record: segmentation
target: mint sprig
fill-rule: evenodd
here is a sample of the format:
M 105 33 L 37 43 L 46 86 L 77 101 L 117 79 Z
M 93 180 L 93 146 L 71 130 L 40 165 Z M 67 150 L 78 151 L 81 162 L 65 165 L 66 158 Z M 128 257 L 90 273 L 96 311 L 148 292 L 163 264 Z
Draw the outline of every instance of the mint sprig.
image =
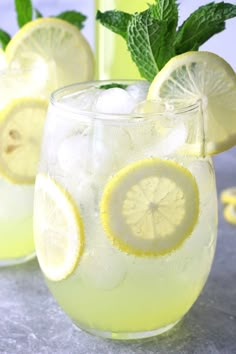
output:
M 34 8 L 34 17 L 35 19 L 40 18 L 44 17 L 43 16 L 42 14 L 38 9 Z
M 231 4 L 222 2 L 220 3 L 212 3 L 199 7 L 195 12 L 193 12 L 190 16 L 180 27 L 176 35 L 175 47 L 177 54 L 192 50 L 198 50 L 200 46 L 206 42 L 209 38 L 225 29 L 225 21 L 232 18 L 236 16 L 236 5 Z
M 146 11 L 139 14 L 134 15 L 128 25 L 127 38 L 127 44 L 133 60 L 135 62 L 139 69 L 141 76 L 145 78 L 149 81 L 152 81 L 156 74 L 174 54 L 172 34 L 168 32 L 168 24 L 164 21 L 159 21 L 155 19 L 150 11 Z
M 104 12 L 98 11 L 96 18 L 100 23 L 121 36 L 126 40 L 128 49 L 134 62 L 137 66 L 142 77 L 151 82 L 156 75 L 169 60 L 171 57 L 192 50 L 196 50 L 214 35 L 225 29 L 225 21 L 236 16 L 236 5 L 222 2 L 218 3 L 212 2 L 206 5 L 202 6 L 190 15 L 188 19 L 178 28 L 179 7 L 176 0 L 156 0 L 154 4 L 148 6 L 147 10 L 140 13 L 130 14 L 120 11 L 108 11 Z
M 72 24 L 78 28 L 78 29 L 82 29 L 84 26 L 84 21 L 85 21 L 87 17 L 84 15 L 76 11 L 65 11 L 56 16 L 57 18 L 62 19 Z
M 23 27 L 24 25 L 32 20 L 33 16 L 33 9 L 32 5 L 31 0 L 15 0 L 15 7 L 17 15 L 17 20 L 19 28 Z
M 11 38 L 11 36 L 6 32 L 0 29 L 0 44 L 3 50 L 5 50 L 5 49 Z
M 169 29 L 171 30 L 176 29 L 178 22 L 178 5 L 175 0 L 158 0 L 158 7 L 157 4 L 149 5 L 149 7 L 150 11 L 155 19 L 160 21 L 164 21 L 168 23 L 169 25 Z
M 116 82 L 109 84 L 107 84 L 99 86 L 99 89 L 102 89 L 107 90 L 113 88 L 118 88 L 125 89 L 129 86 L 125 84 L 115 83 Z
M 116 11 L 107 11 L 104 13 L 98 10 L 96 15 L 96 19 L 107 28 L 120 35 L 125 39 L 127 38 L 127 31 L 129 22 L 132 18 L 132 15 L 128 13 L 120 11 L 114 10 Z

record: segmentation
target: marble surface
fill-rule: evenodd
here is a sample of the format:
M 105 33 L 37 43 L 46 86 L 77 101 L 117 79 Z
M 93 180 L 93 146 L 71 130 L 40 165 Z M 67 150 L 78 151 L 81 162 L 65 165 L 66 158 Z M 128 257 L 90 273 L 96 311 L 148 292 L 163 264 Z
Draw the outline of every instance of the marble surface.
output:
M 170 332 L 145 342 L 122 343 L 96 338 L 77 329 L 70 320 L 59 308 L 48 291 L 39 270 L 36 259 L 22 266 L 0 269 L 0 354 L 236 354 L 236 227 L 226 223 L 222 217 L 222 209 L 219 204 L 219 236 L 216 255 L 212 271 L 206 286 L 202 294 L 187 316 Z M 229 152 L 221 155 L 215 159 L 218 190 L 219 193 L 224 187 L 236 184 L 236 150 L 234 149 Z

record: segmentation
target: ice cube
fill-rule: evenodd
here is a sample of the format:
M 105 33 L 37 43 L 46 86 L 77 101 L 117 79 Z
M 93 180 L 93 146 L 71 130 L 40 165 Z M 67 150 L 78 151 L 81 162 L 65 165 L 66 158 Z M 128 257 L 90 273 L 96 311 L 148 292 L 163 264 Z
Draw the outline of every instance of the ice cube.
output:
M 163 128 L 164 132 L 161 133 L 163 134 L 158 134 L 158 132 L 160 128 L 158 124 L 156 126 L 157 135 L 156 136 L 156 142 L 153 147 L 153 151 L 159 156 L 166 156 L 170 155 L 174 153 L 186 142 L 187 136 L 187 130 L 185 124 L 181 121 L 178 125 L 175 120 L 172 126 L 164 130 L 166 128 Z
M 214 170 L 210 159 L 207 164 L 206 159 L 201 160 L 195 160 L 191 161 L 188 167 L 190 171 L 195 177 L 197 181 L 199 187 L 201 200 L 203 204 L 205 204 L 209 203 L 209 200 L 213 199 L 215 186 L 215 179 Z
M 83 176 L 91 174 L 94 175 L 99 183 L 102 183 L 102 179 L 106 179 L 113 170 L 114 158 L 109 139 L 111 138 L 109 134 L 108 139 L 104 134 L 104 126 L 98 127 L 96 125 L 92 128 L 90 128 L 84 132 L 69 137 L 64 140 L 59 147 L 57 157 L 58 162 L 63 174 L 70 177 L 71 179 L 80 181 Z
M 108 243 L 107 245 L 101 246 L 97 245 L 97 247 L 87 251 L 85 253 L 78 269 L 78 275 L 80 275 L 83 281 L 91 287 L 106 290 L 110 290 L 116 288 L 124 279 L 126 275 L 127 270 L 127 266 L 124 257 L 119 253 L 112 249 Z
M 136 103 L 132 96 L 125 90 L 120 88 L 111 88 L 101 92 L 97 99 L 94 109 L 95 111 L 99 113 L 122 114 L 130 114 L 134 109 Z
M 72 181 L 71 185 L 71 189 L 74 197 L 81 210 L 83 210 L 83 215 L 86 216 L 86 215 L 90 216 L 92 210 L 95 210 L 95 203 L 97 195 L 96 181 L 96 177 L 95 175 L 87 174 L 81 174 L 77 180 Z
M 92 112 L 94 108 L 94 105 L 98 96 L 103 92 L 103 90 L 95 88 L 91 88 L 93 89 L 79 91 L 62 99 L 61 102 L 71 107 L 76 108 L 79 110 Z
M 76 134 L 69 137 L 64 140 L 60 146 L 58 152 L 57 157 L 58 155 L 58 161 L 61 168 L 66 174 L 76 174 L 77 177 L 81 173 L 85 173 L 88 168 L 89 158 L 88 159 L 89 149 L 90 149 L 88 136 L 80 134 Z
M 146 99 L 148 91 L 150 85 L 148 82 L 144 81 L 139 81 L 135 83 L 130 85 L 126 88 L 126 92 L 128 92 L 136 102 L 137 103 L 144 101 Z

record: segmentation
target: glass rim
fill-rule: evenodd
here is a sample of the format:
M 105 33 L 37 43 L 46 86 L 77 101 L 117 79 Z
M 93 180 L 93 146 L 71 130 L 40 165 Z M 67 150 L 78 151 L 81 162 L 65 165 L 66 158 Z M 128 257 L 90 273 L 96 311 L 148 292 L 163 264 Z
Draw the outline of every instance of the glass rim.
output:
M 177 116 L 186 114 L 198 110 L 199 112 L 200 105 L 199 101 L 173 110 L 160 112 L 133 112 L 128 114 L 108 113 L 102 113 L 90 110 L 80 110 L 79 107 L 73 107 L 66 103 L 60 101 L 60 99 L 66 97 L 67 95 L 75 93 L 87 88 L 99 88 L 100 86 L 115 83 L 127 85 L 133 84 L 137 82 L 145 82 L 145 80 L 134 80 L 116 79 L 112 80 L 96 80 L 81 82 L 76 83 L 64 86 L 58 89 L 51 93 L 50 98 L 50 102 L 52 106 L 72 115 L 75 120 L 77 116 L 83 116 L 83 119 L 94 120 L 92 121 L 115 122 L 123 122 L 136 123 L 142 120 L 150 120 L 158 118 L 167 118 L 167 116 Z M 158 102 L 153 100 L 154 101 L 145 101 L 148 102 Z

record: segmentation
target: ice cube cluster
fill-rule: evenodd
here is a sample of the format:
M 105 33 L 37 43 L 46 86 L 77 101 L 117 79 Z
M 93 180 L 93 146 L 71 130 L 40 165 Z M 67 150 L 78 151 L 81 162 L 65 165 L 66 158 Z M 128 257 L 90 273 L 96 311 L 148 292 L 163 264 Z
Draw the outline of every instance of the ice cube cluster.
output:
M 147 82 L 140 81 L 127 87 L 93 88 L 76 92 L 65 97 L 60 100 L 60 106 L 50 106 L 46 125 L 42 157 L 45 156 L 45 160 L 47 172 L 59 181 L 64 188 L 68 190 L 77 204 L 83 218 L 86 237 L 86 249 L 75 277 L 79 275 L 84 283 L 106 290 L 111 290 L 125 280 L 127 267 L 125 253 L 122 257 L 111 246 L 105 235 L 99 217 L 99 207 L 104 189 L 110 178 L 121 169 L 133 162 L 155 156 L 168 156 L 176 151 L 179 146 L 184 143 L 186 136 L 185 127 L 181 121 L 177 124 L 167 120 L 163 121 L 156 116 L 152 119 L 144 119 L 139 111 L 140 103 L 145 101 L 149 87 Z
M 173 130 L 173 124 L 166 124 L 154 119 L 144 121 L 137 112 L 137 108 L 146 98 L 149 87 L 148 83 L 144 81 L 139 81 L 126 87 L 94 88 L 73 93 L 62 98 L 59 102 L 66 110 L 51 108 L 47 122 L 46 131 L 49 135 L 45 152 L 50 155 L 48 159 L 52 174 L 59 179 L 78 201 L 80 205 L 88 204 L 93 207 L 100 196 L 94 192 L 97 185 L 102 190 L 109 178 L 119 170 L 132 162 L 153 156 L 167 156 L 173 153 L 186 139 L 185 126 L 180 122 Z M 131 114 L 136 121 L 135 125 L 126 117 Z M 70 107 L 70 112 L 65 108 Z

